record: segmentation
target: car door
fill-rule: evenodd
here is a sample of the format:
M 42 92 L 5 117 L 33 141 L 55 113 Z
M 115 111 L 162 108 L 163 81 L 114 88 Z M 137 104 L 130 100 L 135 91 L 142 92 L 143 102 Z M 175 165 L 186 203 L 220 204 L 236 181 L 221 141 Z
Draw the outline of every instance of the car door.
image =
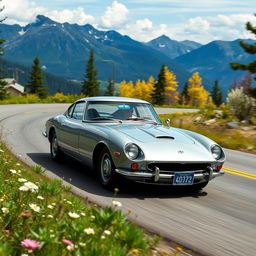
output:
M 78 146 L 79 138 L 79 134 L 81 129 L 84 112 L 85 106 L 85 101 L 78 101 L 80 102 L 76 102 L 72 110 L 71 108 L 72 113 L 68 113 L 66 117 L 62 122 L 61 124 L 59 141 L 60 145 L 64 150 L 67 153 L 73 157 L 78 158 L 79 158 Z

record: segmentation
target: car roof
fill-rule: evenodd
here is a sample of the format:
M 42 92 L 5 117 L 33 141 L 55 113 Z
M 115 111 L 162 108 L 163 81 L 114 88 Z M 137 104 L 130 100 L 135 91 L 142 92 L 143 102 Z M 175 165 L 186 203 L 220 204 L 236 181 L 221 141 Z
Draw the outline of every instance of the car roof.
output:
M 133 98 L 123 97 L 107 96 L 96 96 L 98 97 L 94 97 L 82 98 L 77 101 L 79 101 L 83 100 L 88 101 L 114 101 L 119 102 L 117 101 L 124 102 L 128 102 L 145 103 L 149 103 L 149 102 L 142 100 Z

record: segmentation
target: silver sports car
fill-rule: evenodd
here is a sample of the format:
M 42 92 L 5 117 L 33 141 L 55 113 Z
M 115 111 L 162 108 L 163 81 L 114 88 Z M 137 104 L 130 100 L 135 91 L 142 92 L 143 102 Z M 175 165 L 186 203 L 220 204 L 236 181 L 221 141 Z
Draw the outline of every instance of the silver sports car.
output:
M 186 186 L 196 190 L 202 189 L 212 179 L 225 173 L 221 170 L 225 159 L 224 151 L 217 143 L 206 137 L 194 132 L 163 125 L 151 104 L 142 100 L 118 97 L 93 97 L 89 98 L 82 98 L 71 105 L 64 114 L 49 119 L 46 123 L 46 131 L 42 133 L 50 142 L 51 157 L 55 160 L 61 160 L 63 154 L 67 154 L 91 167 L 98 172 L 101 184 L 105 187 L 114 187 L 120 175 L 138 182 L 177 186 Z

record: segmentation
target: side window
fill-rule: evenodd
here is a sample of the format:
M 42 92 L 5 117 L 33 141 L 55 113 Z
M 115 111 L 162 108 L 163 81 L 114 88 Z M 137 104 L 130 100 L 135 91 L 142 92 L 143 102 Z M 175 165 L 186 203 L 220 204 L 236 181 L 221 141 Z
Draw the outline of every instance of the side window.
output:
M 71 105 L 68 109 L 65 114 L 67 117 L 71 118 L 71 117 L 75 104 Z
M 76 103 L 72 114 L 72 118 L 79 120 L 82 120 L 83 118 L 84 109 L 85 105 L 85 102 L 80 102 Z

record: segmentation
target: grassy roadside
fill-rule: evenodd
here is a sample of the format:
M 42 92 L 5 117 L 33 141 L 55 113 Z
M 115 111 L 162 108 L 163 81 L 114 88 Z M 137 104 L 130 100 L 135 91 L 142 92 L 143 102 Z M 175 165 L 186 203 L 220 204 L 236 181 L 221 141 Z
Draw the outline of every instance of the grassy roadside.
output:
M 224 116 L 218 116 L 218 112 L 208 111 L 201 111 L 198 113 L 186 113 L 178 112 L 171 114 L 163 114 L 159 115 L 162 122 L 164 123 L 167 118 L 172 119 L 171 126 L 173 127 L 185 129 L 193 131 L 199 133 L 208 137 L 215 141 L 222 146 L 226 148 L 243 151 L 250 153 L 256 153 L 256 124 L 246 124 L 240 123 L 238 127 L 233 129 L 227 128 L 227 123 L 233 120 L 233 118 L 230 114 L 224 112 Z
M 82 95 L 65 95 L 61 93 L 56 93 L 55 95 L 46 97 L 47 98 L 42 99 L 37 96 L 38 95 L 32 94 L 27 94 L 23 96 L 16 96 L 8 95 L 6 99 L 2 100 L 0 100 L 0 105 L 13 104 L 24 104 L 43 103 L 72 103 L 77 100 L 86 96 Z
M 157 256 L 172 255 L 178 255 L 183 250 L 179 247 L 173 254 L 169 254 L 157 249 L 158 237 L 147 234 L 135 224 L 127 221 L 128 214 L 124 215 L 121 210 L 121 202 L 116 201 L 113 197 L 112 205 L 101 208 L 86 202 L 70 193 L 70 187 L 66 187 L 62 185 L 60 180 L 51 180 L 42 175 L 44 171 L 41 167 L 37 166 L 30 168 L 19 162 L 0 142 L 0 251 L 0 255 L 24 256 L 31 255 L 71 256 L 72 255 L 80 256 L 87 255 L 103 256 L 110 255 L 115 256 L 130 255 L 153 255 Z M 118 190 L 115 190 L 114 197 Z

